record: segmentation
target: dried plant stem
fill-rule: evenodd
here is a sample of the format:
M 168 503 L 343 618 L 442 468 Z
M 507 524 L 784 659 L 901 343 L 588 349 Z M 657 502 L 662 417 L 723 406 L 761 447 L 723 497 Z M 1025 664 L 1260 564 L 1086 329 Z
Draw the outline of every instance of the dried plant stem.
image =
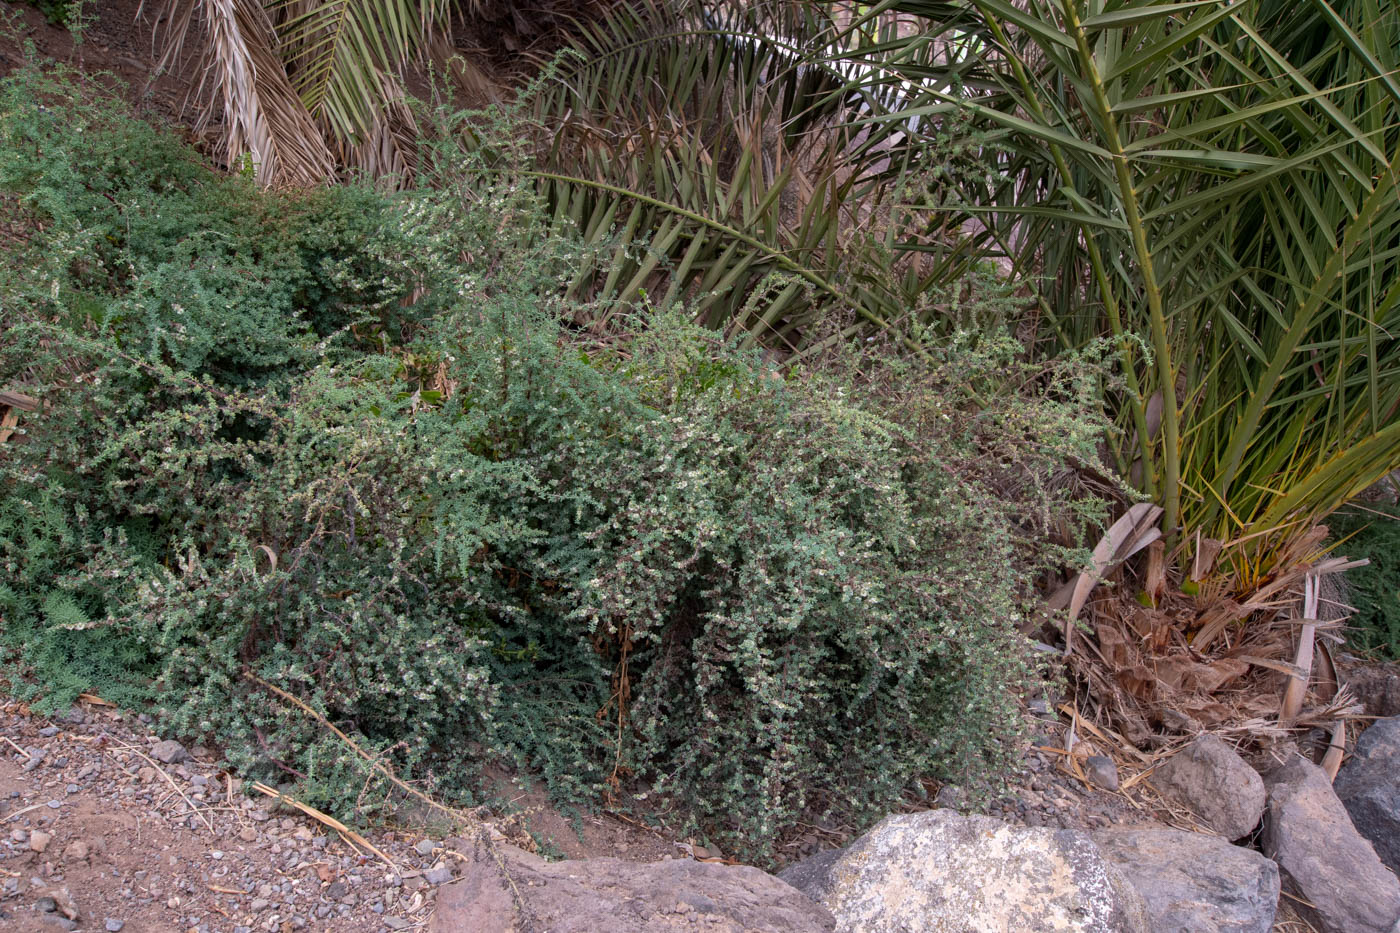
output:
M 131 752 L 145 761 L 165 780 L 180 797 L 192 813 L 200 819 L 211 834 L 215 833 L 212 823 L 207 817 L 181 789 L 171 776 L 154 760 L 133 746 L 122 744 L 112 744 L 111 749 Z
M 1307 574 L 1304 581 L 1304 623 L 1300 632 L 1298 648 L 1294 663 L 1297 673 L 1290 679 L 1286 688 L 1279 715 L 1280 724 L 1292 722 L 1299 714 L 1311 675 L 1316 627 L 1318 596 L 1318 580 L 1314 574 Z
M 395 862 L 361 835 L 329 815 L 284 793 L 259 782 L 255 782 L 251 786 L 255 790 L 289 805 L 338 832 L 349 841 L 365 848 L 372 852 L 385 862 L 395 874 L 402 874 Z
M 406 793 L 429 806 L 470 826 L 478 822 L 476 814 L 444 805 L 398 778 L 386 764 L 366 751 L 341 730 L 299 698 L 249 672 L 244 673 L 245 678 L 261 686 L 299 709 L 333 734 L 348 746 L 384 778 Z

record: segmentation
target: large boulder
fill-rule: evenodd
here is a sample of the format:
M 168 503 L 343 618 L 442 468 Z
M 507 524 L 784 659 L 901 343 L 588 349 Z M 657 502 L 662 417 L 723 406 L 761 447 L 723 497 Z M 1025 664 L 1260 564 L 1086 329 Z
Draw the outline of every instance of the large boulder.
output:
M 483 842 L 456 881 L 440 888 L 429 933 L 523 933 L 542 929 L 555 933 L 642 933 L 702 929 L 709 933 L 831 933 L 835 924 L 826 909 L 783 882 L 753 867 L 703 863 L 687 859 L 638 864 L 610 858 L 550 862 L 500 843 L 487 851 Z
M 1369 842 L 1358 833 L 1324 771 L 1296 755 L 1267 776 L 1268 802 L 1263 834 L 1264 850 L 1284 872 L 1284 884 L 1293 889 L 1314 908 L 1297 907 L 1327 933 L 1391 933 L 1400 917 L 1400 880 L 1385 866 Z
M 1268 933 L 1272 928 L 1280 893 L 1280 876 L 1276 864 L 1257 852 L 1232 845 L 1217 836 L 1164 828 L 1128 829 L 1103 830 L 1092 836 L 1107 859 L 1130 881 L 1144 900 L 1154 933 Z
M 1377 721 L 1364 731 L 1357 743 L 1354 755 L 1342 768 L 1335 783 L 1335 790 L 1350 815 L 1357 830 L 1371 842 L 1383 862 L 1393 871 L 1400 873 L 1400 716 Z
M 1121 874 L 1107 863 L 1088 835 L 1069 831 L 1015 827 L 983 815 L 964 816 L 948 809 L 889 817 L 825 864 L 806 861 L 784 873 L 833 912 L 840 933 L 904 933 L 927 930 L 948 933 L 1079 931 L 1083 933 L 1146 933 L 1151 929 L 1143 900 Z
M 1232 747 L 1216 736 L 1207 734 L 1198 737 L 1157 768 L 1152 774 L 1152 783 L 1165 797 L 1197 814 L 1208 828 L 1231 841 L 1247 836 L 1258 824 L 1265 810 L 1266 794 L 1263 780 Z

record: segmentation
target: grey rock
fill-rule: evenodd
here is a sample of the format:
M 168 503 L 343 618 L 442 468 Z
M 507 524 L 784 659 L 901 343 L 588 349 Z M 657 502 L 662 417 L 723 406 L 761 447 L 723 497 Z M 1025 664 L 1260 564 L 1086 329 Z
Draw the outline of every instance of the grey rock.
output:
M 1107 859 L 1132 883 L 1144 900 L 1154 933 L 1270 933 L 1280 894 L 1280 876 L 1276 864 L 1255 851 L 1233 846 L 1217 836 L 1161 828 L 1143 829 L 1113 829 L 1096 832 L 1093 837 Z
M 845 849 L 833 849 L 817 853 L 790 866 L 779 873 L 777 877 L 784 882 L 805 893 L 818 902 L 822 901 L 830 889 L 830 869 L 844 853 Z
M 121 933 L 124 927 L 124 921 L 113 918 L 105 918 L 104 929 L 109 933 Z
M 259 912 L 263 910 L 268 909 L 271 905 L 270 901 L 264 898 L 255 898 L 250 905 L 250 909 L 254 912 Z
M 383 918 L 384 925 L 393 930 L 401 930 L 406 929 L 412 924 L 403 918 L 391 916 Z
M 414 847 L 416 852 L 421 856 L 426 857 L 431 856 L 436 847 L 435 843 L 431 840 L 425 839 L 418 842 Z
M 450 868 L 444 867 L 429 869 L 423 873 L 423 878 L 429 883 L 435 885 L 441 885 L 449 882 L 453 879 L 453 874 Z
M 152 756 L 163 763 L 171 764 L 182 762 L 189 759 L 189 753 L 179 742 L 172 740 L 166 740 L 156 744 L 151 751 Z
M 834 921 L 826 910 L 787 884 L 755 868 L 681 859 L 644 864 L 604 858 L 550 863 L 510 846 L 495 844 L 512 882 L 508 885 L 492 853 L 476 850 L 474 859 L 463 866 L 461 879 L 440 888 L 429 933 L 507 933 L 529 929 L 549 930 L 553 933 L 644 933 L 702 929 L 708 933 L 831 933 Z M 523 910 L 516 905 L 516 891 L 523 900 Z
M 42 728 L 39 730 L 39 734 L 43 737 L 55 737 L 60 731 L 58 727 L 50 725 Z
M 78 925 L 76 921 L 57 913 L 43 915 L 43 921 L 46 925 L 55 927 L 61 930 L 68 931 L 73 931 L 78 929 Z
M 1092 783 L 1101 788 L 1115 793 L 1119 788 L 1119 776 L 1115 762 L 1109 757 L 1095 755 L 1086 759 L 1085 764 L 1087 776 Z
M 35 903 L 35 909 L 41 913 L 52 913 L 58 910 L 56 900 L 52 897 L 46 896 L 38 899 Z
M 1228 840 L 1237 840 L 1252 832 L 1264 813 L 1266 798 L 1264 782 L 1257 773 L 1232 747 L 1215 735 L 1201 735 L 1156 769 L 1151 778 L 1153 785 L 1169 800 L 1187 808 L 1198 815 L 1208 827 Z
M 1294 906 L 1326 933 L 1391 933 L 1400 917 L 1400 880 L 1384 865 L 1369 842 L 1357 832 L 1324 771 L 1296 755 L 1265 778 L 1268 799 L 1263 838 L 1265 854 L 1277 862 L 1284 875 L 1284 883 L 1316 908 Z
M 349 893 L 349 888 L 347 884 L 341 881 L 331 882 L 324 892 L 324 896 L 328 899 L 333 900 L 337 900 L 345 896 Z
M 901 933 L 934 929 L 943 933 L 1001 930 L 1023 932 L 1074 930 L 1083 933 L 1147 933 L 1150 929 L 1144 901 L 1121 874 L 1107 862 L 1089 837 L 1072 831 L 1015 827 L 982 815 L 963 816 L 946 809 L 890 816 L 827 864 L 804 865 L 790 875 L 803 883 L 802 891 L 815 896 L 835 915 L 838 933 Z
M 936 806 L 943 809 L 962 810 L 967 804 L 967 794 L 961 787 L 949 784 L 940 788 L 935 797 Z
M 1344 672 L 1346 681 L 1353 694 L 1363 706 L 1367 715 L 1377 717 L 1392 717 L 1400 715 L 1400 676 L 1392 665 L 1378 664 L 1349 664 Z
M 1334 788 L 1349 814 L 1357 830 L 1370 841 L 1383 862 L 1393 871 L 1400 873 L 1400 716 L 1377 720 L 1360 735 L 1353 757 L 1340 769 Z

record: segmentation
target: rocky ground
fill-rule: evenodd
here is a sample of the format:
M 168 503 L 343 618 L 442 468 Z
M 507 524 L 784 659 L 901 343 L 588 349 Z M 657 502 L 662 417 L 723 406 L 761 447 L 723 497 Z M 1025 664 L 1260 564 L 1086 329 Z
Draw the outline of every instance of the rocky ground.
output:
M 441 842 L 392 832 L 376 836 L 372 844 L 392 860 L 395 868 L 307 816 L 279 811 L 277 801 L 245 793 L 238 780 L 215 767 L 210 752 L 157 739 L 115 710 L 84 705 L 57 721 L 29 715 L 20 704 L 9 703 L 0 718 L 0 810 L 0 927 L 22 933 L 59 930 L 158 931 L 370 931 L 410 929 L 426 923 L 439 885 L 452 878 L 453 855 Z
M 263 931 L 377 931 L 425 928 L 432 918 L 439 891 L 480 859 L 468 842 L 401 827 L 350 840 L 319 820 L 257 792 L 222 769 L 214 752 L 160 737 L 135 715 L 86 700 L 62 717 L 43 717 L 16 700 L 0 704 L 0 928 L 27 933 L 65 929 L 219 933 Z M 1153 823 L 1172 814 L 1152 798 L 1132 763 L 1125 763 L 1117 793 L 1093 784 L 1094 767 L 1066 768 L 1062 749 L 1067 724 L 1047 709 L 1041 709 L 1041 749 L 1030 749 L 1009 794 L 984 809 L 989 816 L 1017 826 L 1091 830 Z M 517 839 L 539 838 L 548 851 L 578 860 L 611 856 L 633 864 L 718 855 L 618 819 L 597 817 L 573 826 L 526 791 L 518 796 Z M 851 839 L 835 830 L 813 833 L 792 842 L 792 860 Z M 942 806 L 960 803 L 957 789 L 943 788 L 937 799 Z M 617 883 L 627 872 L 620 863 L 608 872 Z

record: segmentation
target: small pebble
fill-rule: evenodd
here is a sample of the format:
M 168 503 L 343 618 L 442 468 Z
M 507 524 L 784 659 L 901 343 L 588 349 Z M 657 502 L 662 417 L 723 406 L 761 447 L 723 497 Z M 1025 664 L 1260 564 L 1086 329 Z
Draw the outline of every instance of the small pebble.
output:
M 430 856 L 436 847 L 432 840 L 424 839 L 415 845 L 415 851 L 421 856 L 425 857 Z
M 60 731 L 58 727 L 50 725 L 42 728 L 39 730 L 39 734 L 44 737 L 48 738 L 56 736 Z
M 124 927 L 124 921 L 108 917 L 105 921 L 105 930 L 109 933 L 120 933 Z
M 65 787 L 66 793 L 71 794 L 77 793 L 79 790 L 79 785 L 71 783 Z

